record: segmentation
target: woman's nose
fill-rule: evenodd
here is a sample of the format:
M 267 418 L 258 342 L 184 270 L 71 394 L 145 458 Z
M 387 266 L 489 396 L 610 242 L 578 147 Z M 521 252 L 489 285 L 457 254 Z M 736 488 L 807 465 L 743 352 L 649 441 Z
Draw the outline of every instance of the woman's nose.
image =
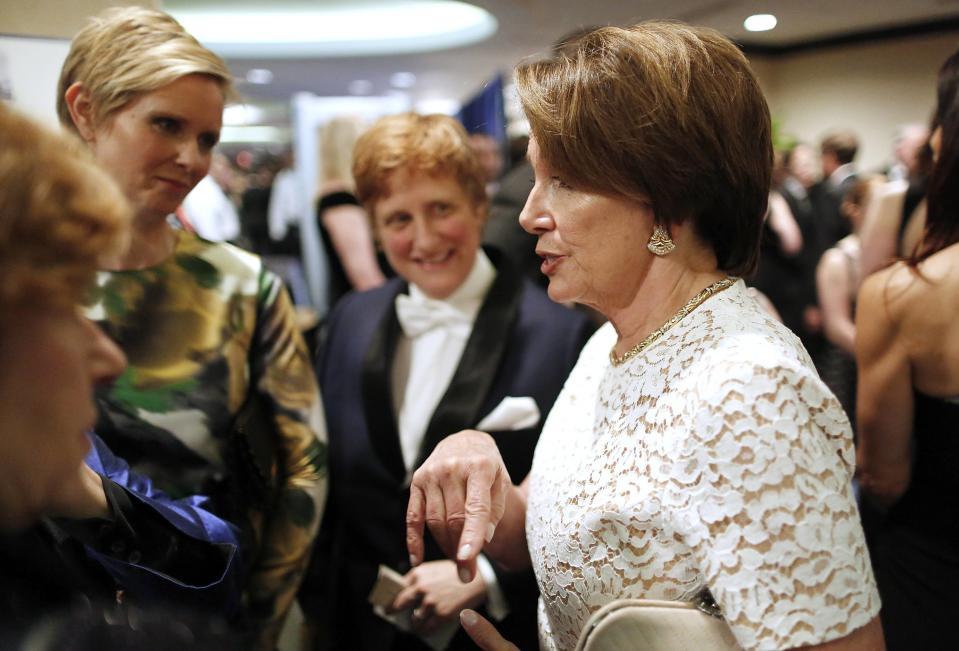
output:
M 104 332 L 101 328 L 91 321 L 88 321 L 91 339 L 91 373 L 95 383 L 99 384 L 111 382 L 122 373 L 127 364 L 127 359 L 121 350 Z
M 206 152 L 202 151 L 199 144 L 185 138 L 178 146 L 177 157 L 177 163 L 188 171 L 191 177 L 198 179 L 203 178 L 209 171 L 211 160 L 210 154 Z
M 530 194 L 525 205 L 519 216 L 519 222 L 522 228 L 531 234 L 538 235 L 553 229 L 554 225 L 553 219 L 541 204 L 538 198 L 536 188 Z
M 414 239 L 413 243 L 416 250 L 428 250 L 439 241 L 438 233 L 434 225 L 433 225 L 428 218 L 414 221 Z

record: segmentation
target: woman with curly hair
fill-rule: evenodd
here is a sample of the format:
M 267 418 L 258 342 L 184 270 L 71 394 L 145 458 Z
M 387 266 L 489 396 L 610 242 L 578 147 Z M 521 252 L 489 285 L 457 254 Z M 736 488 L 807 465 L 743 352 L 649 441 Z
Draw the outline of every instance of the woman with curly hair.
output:
M 161 612 L 174 618 L 185 609 L 199 619 L 193 631 L 205 638 L 237 604 L 238 564 L 236 530 L 206 510 L 207 500 L 200 495 L 174 501 L 135 473 L 90 431 L 97 417 L 92 390 L 120 375 L 126 362 L 122 353 L 98 327 L 83 316 L 80 304 L 93 283 L 101 257 L 121 251 L 129 239 L 130 209 L 121 192 L 75 139 L 51 133 L 0 103 L 0 309 L 0 518 L 0 648 L 21 648 L 18 641 L 40 626 L 48 640 L 62 618 L 84 622 L 73 633 L 97 626 L 90 608 L 112 612 L 111 622 L 130 612 Z M 157 631 L 170 631 L 169 617 Z

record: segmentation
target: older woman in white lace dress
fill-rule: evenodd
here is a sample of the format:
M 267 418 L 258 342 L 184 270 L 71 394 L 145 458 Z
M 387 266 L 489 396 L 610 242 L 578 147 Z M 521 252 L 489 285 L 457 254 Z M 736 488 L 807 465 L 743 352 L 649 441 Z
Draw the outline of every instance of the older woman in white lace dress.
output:
M 754 267 L 768 194 L 772 159 L 769 110 L 743 55 L 715 31 L 653 21 L 626 29 L 602 28 L 581 38 L 558 57 L 518 68 L 518 90 L 533 132 L 528 150 L 536 181 L 519 221 L 535 236 L 552 299 L 588 304 L 610 319 L 588 343 L 545 424 L 528 481 L 513 486 L 489 435 L 471 430 L 446 438 L 414 476 L 408 515 L 408 540 L 413 564 L 422 559 L 424 524 L 458 564 L 462 580 L 471 579 L 480 550 L 506 567 L 533 564 L 541 588 L 540 635 L 544 649 L 572 650 L 590 614 L 616 598 L 691 600 L 708 589 L 742 648 L 883 649 L 879 601 L 850 484 L 855 460 L 848 418 L 818 376 L 797 337 L 765 314 L 737 278 Z M 471 610 L 460 619 L 484 649 L 515 649 Z

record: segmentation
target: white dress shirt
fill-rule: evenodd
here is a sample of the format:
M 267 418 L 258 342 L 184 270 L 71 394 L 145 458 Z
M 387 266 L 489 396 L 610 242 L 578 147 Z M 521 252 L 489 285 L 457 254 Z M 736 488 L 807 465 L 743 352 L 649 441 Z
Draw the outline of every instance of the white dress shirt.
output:
M 290 225 L 299 227 L 309 209 L 305 194 L 301 189 L 298 178 L 292 168 L 286 168 L 277 173 L 273 182 L 268 209 L 268 226 L 270 238 L 275 241 L 283 240 Z
M 394 411 L 397 415 L 399 435 L 404 462 L 408 471 L 412 471 L 430 420 L 449 385 L 464 350 L 475 320 L 484 299 L 495 278 L 495 269 L 483 251 L 479 249 L 472 269 L 463 283 L 446 299 L 436 302 L 438 308 L 457 313 L 460 317 L 411 337 L 404 332 L 398 340 L 392 373 Z M 434 303 L 415 285 L 411 284 L 408 297 L 398 297 L 398 305 L 403 299 L 419 305 Z M 403 315 L 399 317 L 403 327 Z
M 447 389 L 459 363 L 480 308 L 496 276 L 495 268 L 481 248 L 465 281 L 448 297 L 440 301 L 428 298 L 416 285 L 410 283 L 409 294 L 397 297 L 397 309 L 403 331 L 398 340 L 392 371 L 393 400 L 394 412 L 397 416 L 401 449 L 409 483 L 430 420 Z M 487 612 L 499 621 L 508 614 L 509 608 L 498 584 L 494 570 L 487 559 L 481 555 L 478 559 L 478 569 L 487 586 Z M 413 336 L 408 335 L 401 304 L 407 301 L 428 312 L 431 307 L 448 316 L 443 322 Z

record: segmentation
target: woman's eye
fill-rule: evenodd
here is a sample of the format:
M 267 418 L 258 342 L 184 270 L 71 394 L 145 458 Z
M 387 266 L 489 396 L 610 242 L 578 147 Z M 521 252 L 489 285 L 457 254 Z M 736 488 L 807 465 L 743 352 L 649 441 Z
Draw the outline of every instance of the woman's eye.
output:
M 559 177 L 557 176 L 553 176 L 552 179 L 557 186 L 563 189 L 568 190 L 572 190 L 573 188 Z
M 153 119 L 153 124 L 156 129 L 164 133 L 177 133 L 179 129 L 179 121 L 172 118 L 162 117 L 157 117 Z
M 200 146 L 205 150 L 211 150 L 218 144 L 219 140 L 218 134 L 204 134 L 199 137 L 198 141 Z
M 387 217 L 384 221 L 384 226 L 391 228 L 400 228 L 410 221 L 409 215 L 401 214 L 395 214 Z
M 433 207 L 433 211 L 436 215 L 443 216 L 450 214 L 453 210 L 453 205 L 446 203 L 436 203 Z

